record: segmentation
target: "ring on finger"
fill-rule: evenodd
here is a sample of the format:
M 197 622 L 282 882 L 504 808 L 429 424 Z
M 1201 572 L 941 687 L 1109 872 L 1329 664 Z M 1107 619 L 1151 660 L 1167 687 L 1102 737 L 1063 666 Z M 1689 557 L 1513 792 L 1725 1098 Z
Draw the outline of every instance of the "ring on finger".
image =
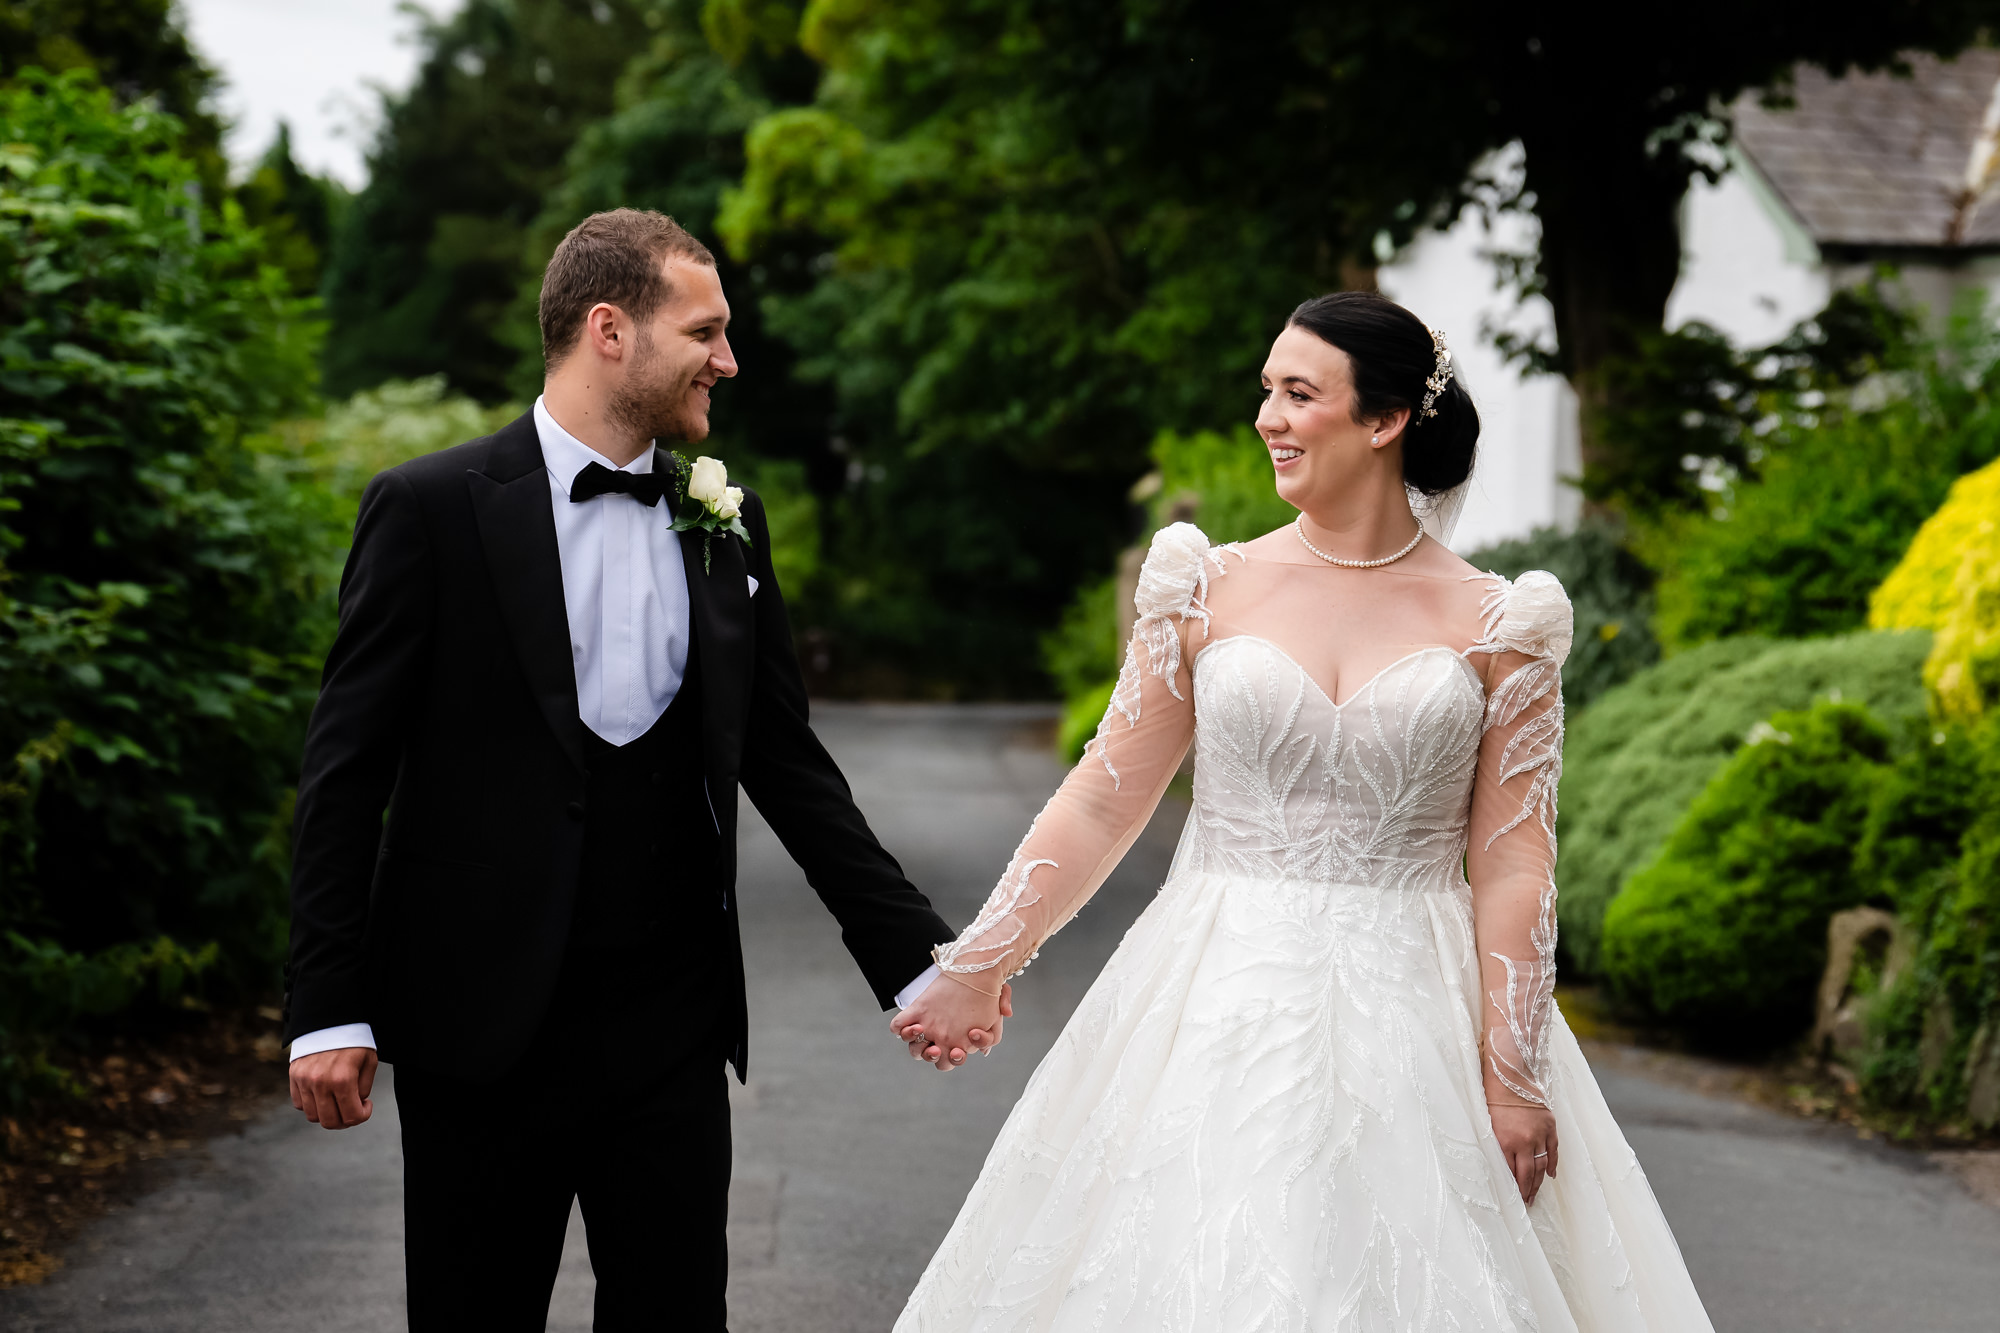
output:
M 1545 1150 L 1533 1155 L 1535 1159 L 1540 1159 L 1545 1158 L 1550 1154 Z

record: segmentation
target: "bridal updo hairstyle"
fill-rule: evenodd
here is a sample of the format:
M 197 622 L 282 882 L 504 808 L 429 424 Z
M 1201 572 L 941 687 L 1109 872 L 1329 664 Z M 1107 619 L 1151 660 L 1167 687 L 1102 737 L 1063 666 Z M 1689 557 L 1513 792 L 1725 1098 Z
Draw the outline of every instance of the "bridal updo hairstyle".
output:
M 1462 484 L 1471 475 L 1479 430 L 1478 413 L 1456 372 L 1434 401 L 1435 416 L 1421 416 L 1420 407 L 1437 360 L 1431 336 L 1425 324 L 1405 308 L 1373 292 L 1341 291 L 1309 300 L 1297 307 L 1287 321 L 1344 352 L 1350 359 L 1354 393 L 1353 414 L 1357 422 L 1376 420 L 1405 408 L 1412 413 L 1401 442 L 1405 484 L 1430 497 Z

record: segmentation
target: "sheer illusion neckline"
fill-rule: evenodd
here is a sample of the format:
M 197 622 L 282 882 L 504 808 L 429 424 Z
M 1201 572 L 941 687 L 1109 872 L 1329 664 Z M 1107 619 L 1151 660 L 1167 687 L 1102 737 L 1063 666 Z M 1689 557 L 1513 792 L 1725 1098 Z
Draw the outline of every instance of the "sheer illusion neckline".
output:
M 1324 572 L 1369 575 L 1387 575 L 1399 578 L 1454 582 L 1464 578 L 1486 577 L 1486 572 L 1468 565 L 1475 572 L 1464 576 L 1412 569 L 1400 561 L 1395 565 L 1366 569 L 1335 565 L 1302 551 L 1303 559 L 1292 559 L 1270 553 L 1248 551 L 1246 541 L 1217 545 L 1215 551 L 1225 551 L 1242 562 L 1261 564 L 1283 569 L 1316 570 Z
M 1473 673 L 1475 686 L 1484 698 L 1484 688 L 1469 660 L 1468 652 L 1437 644 L 1424 646 L 1411 651 L 1386 664 L 1368 677 L 1345 700 L 1337 701 L 1302 663 L 1278 644 L 1262 636 L 1248 633 L 1239 633 L 1221 636 L 1204 645 L 1194 656 L 1193 669 L 1198 671 L 1202 657 L 1212 649 L 1236 640 L 1246 640 L 1262 644 L 1299 671 L 1300 675 L 1334 711 L 1342 711 L 1372 689 L 1382 679 L 1397 668 L 1417 658 L 1434 653 L 1447 653 Z

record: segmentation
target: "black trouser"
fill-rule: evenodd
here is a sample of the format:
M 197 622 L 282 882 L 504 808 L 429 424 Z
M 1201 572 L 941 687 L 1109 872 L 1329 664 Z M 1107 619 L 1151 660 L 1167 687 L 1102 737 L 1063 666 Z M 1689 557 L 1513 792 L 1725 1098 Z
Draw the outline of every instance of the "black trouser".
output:
M 406 1258 L 410 1333 L 543 1333 L 573 1199 L 580 1199 L 596 1281 L 594 1329 L 599 1333 L 670 1329 L 677 1333 L 718 1333 L 726 1328 L 726 1226 L 731 1147 L 725 1076 L 719 1056 L 693 1053 L 635 1087 L 589 1076 L 539 1040 L 517 1077 L 476 1084 L 398 1067 L 395 1082 L 405 1162 Z M 648 1058 L 642 1044 L 629 1052 L 634 1061 Z

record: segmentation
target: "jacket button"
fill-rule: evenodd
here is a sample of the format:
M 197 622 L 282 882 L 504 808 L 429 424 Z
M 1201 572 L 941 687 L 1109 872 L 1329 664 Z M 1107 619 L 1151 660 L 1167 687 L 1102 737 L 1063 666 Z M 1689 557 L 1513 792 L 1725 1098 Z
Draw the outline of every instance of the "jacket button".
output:
M 663 786 L 665 782 L 665 776 L 663 772 L 654 772 L 651 776 L 651 784 L 657 787 Z
M 585 807 L 583 801 L 570 801 L 567 806 L 567 812 L 573 820 L 583 820 L 585 813 Z

